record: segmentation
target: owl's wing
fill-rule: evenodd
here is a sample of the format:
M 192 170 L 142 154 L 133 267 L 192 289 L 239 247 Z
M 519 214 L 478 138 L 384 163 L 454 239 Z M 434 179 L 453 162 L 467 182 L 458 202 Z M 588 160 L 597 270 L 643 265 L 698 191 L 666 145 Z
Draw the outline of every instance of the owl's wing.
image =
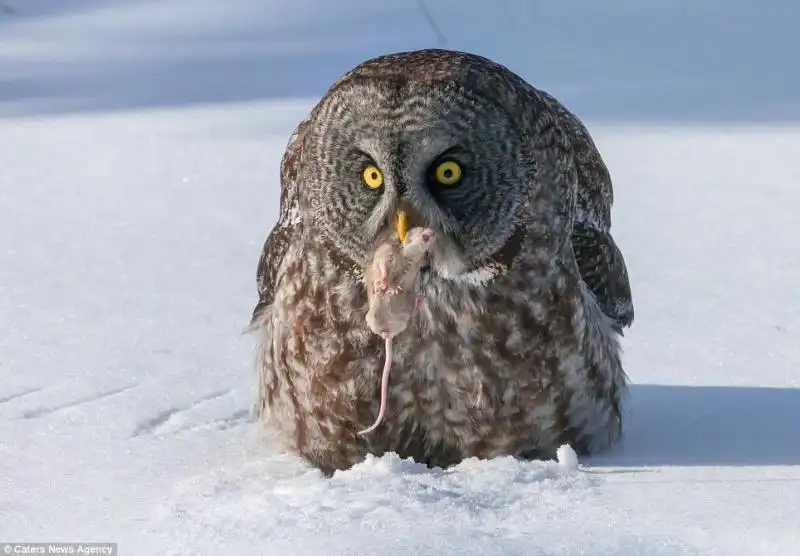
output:
M 622 328 L 631 326 L 634 316 L 634 311 L 628 275 L 623 256 L 610 234 L 611 212 L 614 196 L 610 174 L 597 147 L 584 124 L 553 97 L 541 91 L 541 96 L 554 112 L 569 137 L 576 165 L 578 181 L 576 191 L 575 218 L 572 235 L 573 252 L 582 278 L 592 293 L 603 312 L 611 318 L 618 333 L 622 334 Z
M 269 234 L 264 244 L 257 267 L 257 278 L 258 300 L 251 317 L 250 328 L 254 325 L 274 301 L 274 291 L 278 272 L 291 240 L 299 230 L 301 224 L 297 192 L 301 145 L 307 119 L 300 123 L 291 136 L 281 162 L 280 175 L 281 185 L 280 214 L 277 222 Z
M 614 321 L 616 331 L 622 334 L 622 328 L 630 326 L 633 322 L 634 314 L 631 292 L 626 266 L 622 255 L 609 232 L 599 230 L 581 222 L 575 222 L 571 238 L 574 255 L 582 278 L 595 297 L 600 308 Z

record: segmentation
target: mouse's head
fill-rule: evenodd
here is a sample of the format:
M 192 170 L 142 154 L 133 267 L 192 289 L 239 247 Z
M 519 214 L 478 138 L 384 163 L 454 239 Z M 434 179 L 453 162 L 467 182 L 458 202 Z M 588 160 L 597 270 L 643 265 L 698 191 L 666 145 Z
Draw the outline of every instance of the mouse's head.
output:
M 403 244 L 403 250 L 406 255 L 413 258 L 420 258 L 431 250 L 435 244 L 437 237 L 436 232 L 430 228 L 414 227 L 408 233 Z

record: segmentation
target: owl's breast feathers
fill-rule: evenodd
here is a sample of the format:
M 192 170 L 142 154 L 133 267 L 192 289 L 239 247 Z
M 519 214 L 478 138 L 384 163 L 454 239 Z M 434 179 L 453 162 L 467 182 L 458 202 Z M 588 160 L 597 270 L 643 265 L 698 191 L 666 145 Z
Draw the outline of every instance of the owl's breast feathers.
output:
M 367 298 L 357 274 L 337 272 L 336 258 L 320 240 L 287 247 L 273 305 L 261 330 L 260 374 L 263 417 L 283 430 L 292 447 L 324 470 L 347 468 L 368 453 L 381 453 L 388 450 L 436 465 L 447 465 L 469 456 L 488 457 L 505 454 L 552 454 L 564 441 L 587 453 L 611 443 L 619 435 L 620 401 L 626 383 L 610 332 L 586 304 L 578 276 L 568 265 L 519 267 L 513 276 L 500 275 L 483 286 L 441 279 L 428 280 L 423 304 L 407 330 L 396 338 L 388 414 L 379 429 L 362 438 L 356 433 L 372 423 L 377 413 L 383 341 L 366 327 Z M 544 273 L 548 276 L 533 287 L 527 277 Z

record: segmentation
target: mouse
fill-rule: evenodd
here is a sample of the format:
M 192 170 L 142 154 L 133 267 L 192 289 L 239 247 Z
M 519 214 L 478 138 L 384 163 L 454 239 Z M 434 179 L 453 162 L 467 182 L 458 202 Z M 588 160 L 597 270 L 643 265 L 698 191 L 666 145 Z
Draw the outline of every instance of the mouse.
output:
M 374 423 L 366 429 L 358 433 L 363 435 L 375 430 L 383 420 L 387 403 L 389 378 L 392 361 L 392 346 L 393 338 L 406 329 L 413 314 L 417 311 L 422 300 L 422 295 L 413 291 L 413 285 L 422 268 L 426 256 L 434 246 L 437 238 L 436 232 L 429 228 L 416 227 L 409 230 L 404 243 L 389 242 L 381 244 L 376 250 L 370 264 L 366 269 L 364 275 L 367 291 L 368 307 L 366 322 L 371 331 L 384 339 L 385 349 L 385 360 L 382 372 L 380 406 L 379 413 Z

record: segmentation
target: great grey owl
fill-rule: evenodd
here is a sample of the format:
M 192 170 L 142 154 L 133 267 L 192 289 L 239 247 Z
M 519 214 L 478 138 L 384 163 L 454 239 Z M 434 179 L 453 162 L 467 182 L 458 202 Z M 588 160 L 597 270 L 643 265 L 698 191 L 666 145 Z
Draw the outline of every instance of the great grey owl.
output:
M 505 67 L 480 56 L 446 50 L 430 49 L 385 55 L 363 62 L 340 78 L 293 132 L 281 162 L 280 216 L 264 245 L 257 271 L 259 298 L 250 323 L 258 338 L 257 365 L 260 420 L 273 426 L 290 449 L 327 474 L 352 466 L 367 455 L 393 452 L 431 466 L 447 467 L 469 457 L 549 458 L 566 442 L 582 455 L 611 446 L 620 437 L 627 380 L 620 361 L 619 336 L 634 316 L 626 265 L 609 232 L 613 192 L 608 170 L 584 125 L 552 96 L 533 87 Z M 419 225 L 433 228 L 440 237 L 417 284 L 424 298 L 408 329 L 396 339 L 387 415 L 381 426 L 367 436 L 357 434 L 377 417 L 384 341 L 366 326 L 367 299 L 362 272 L 378 243 L 392 237 L 402 239 L 409 227 Z

